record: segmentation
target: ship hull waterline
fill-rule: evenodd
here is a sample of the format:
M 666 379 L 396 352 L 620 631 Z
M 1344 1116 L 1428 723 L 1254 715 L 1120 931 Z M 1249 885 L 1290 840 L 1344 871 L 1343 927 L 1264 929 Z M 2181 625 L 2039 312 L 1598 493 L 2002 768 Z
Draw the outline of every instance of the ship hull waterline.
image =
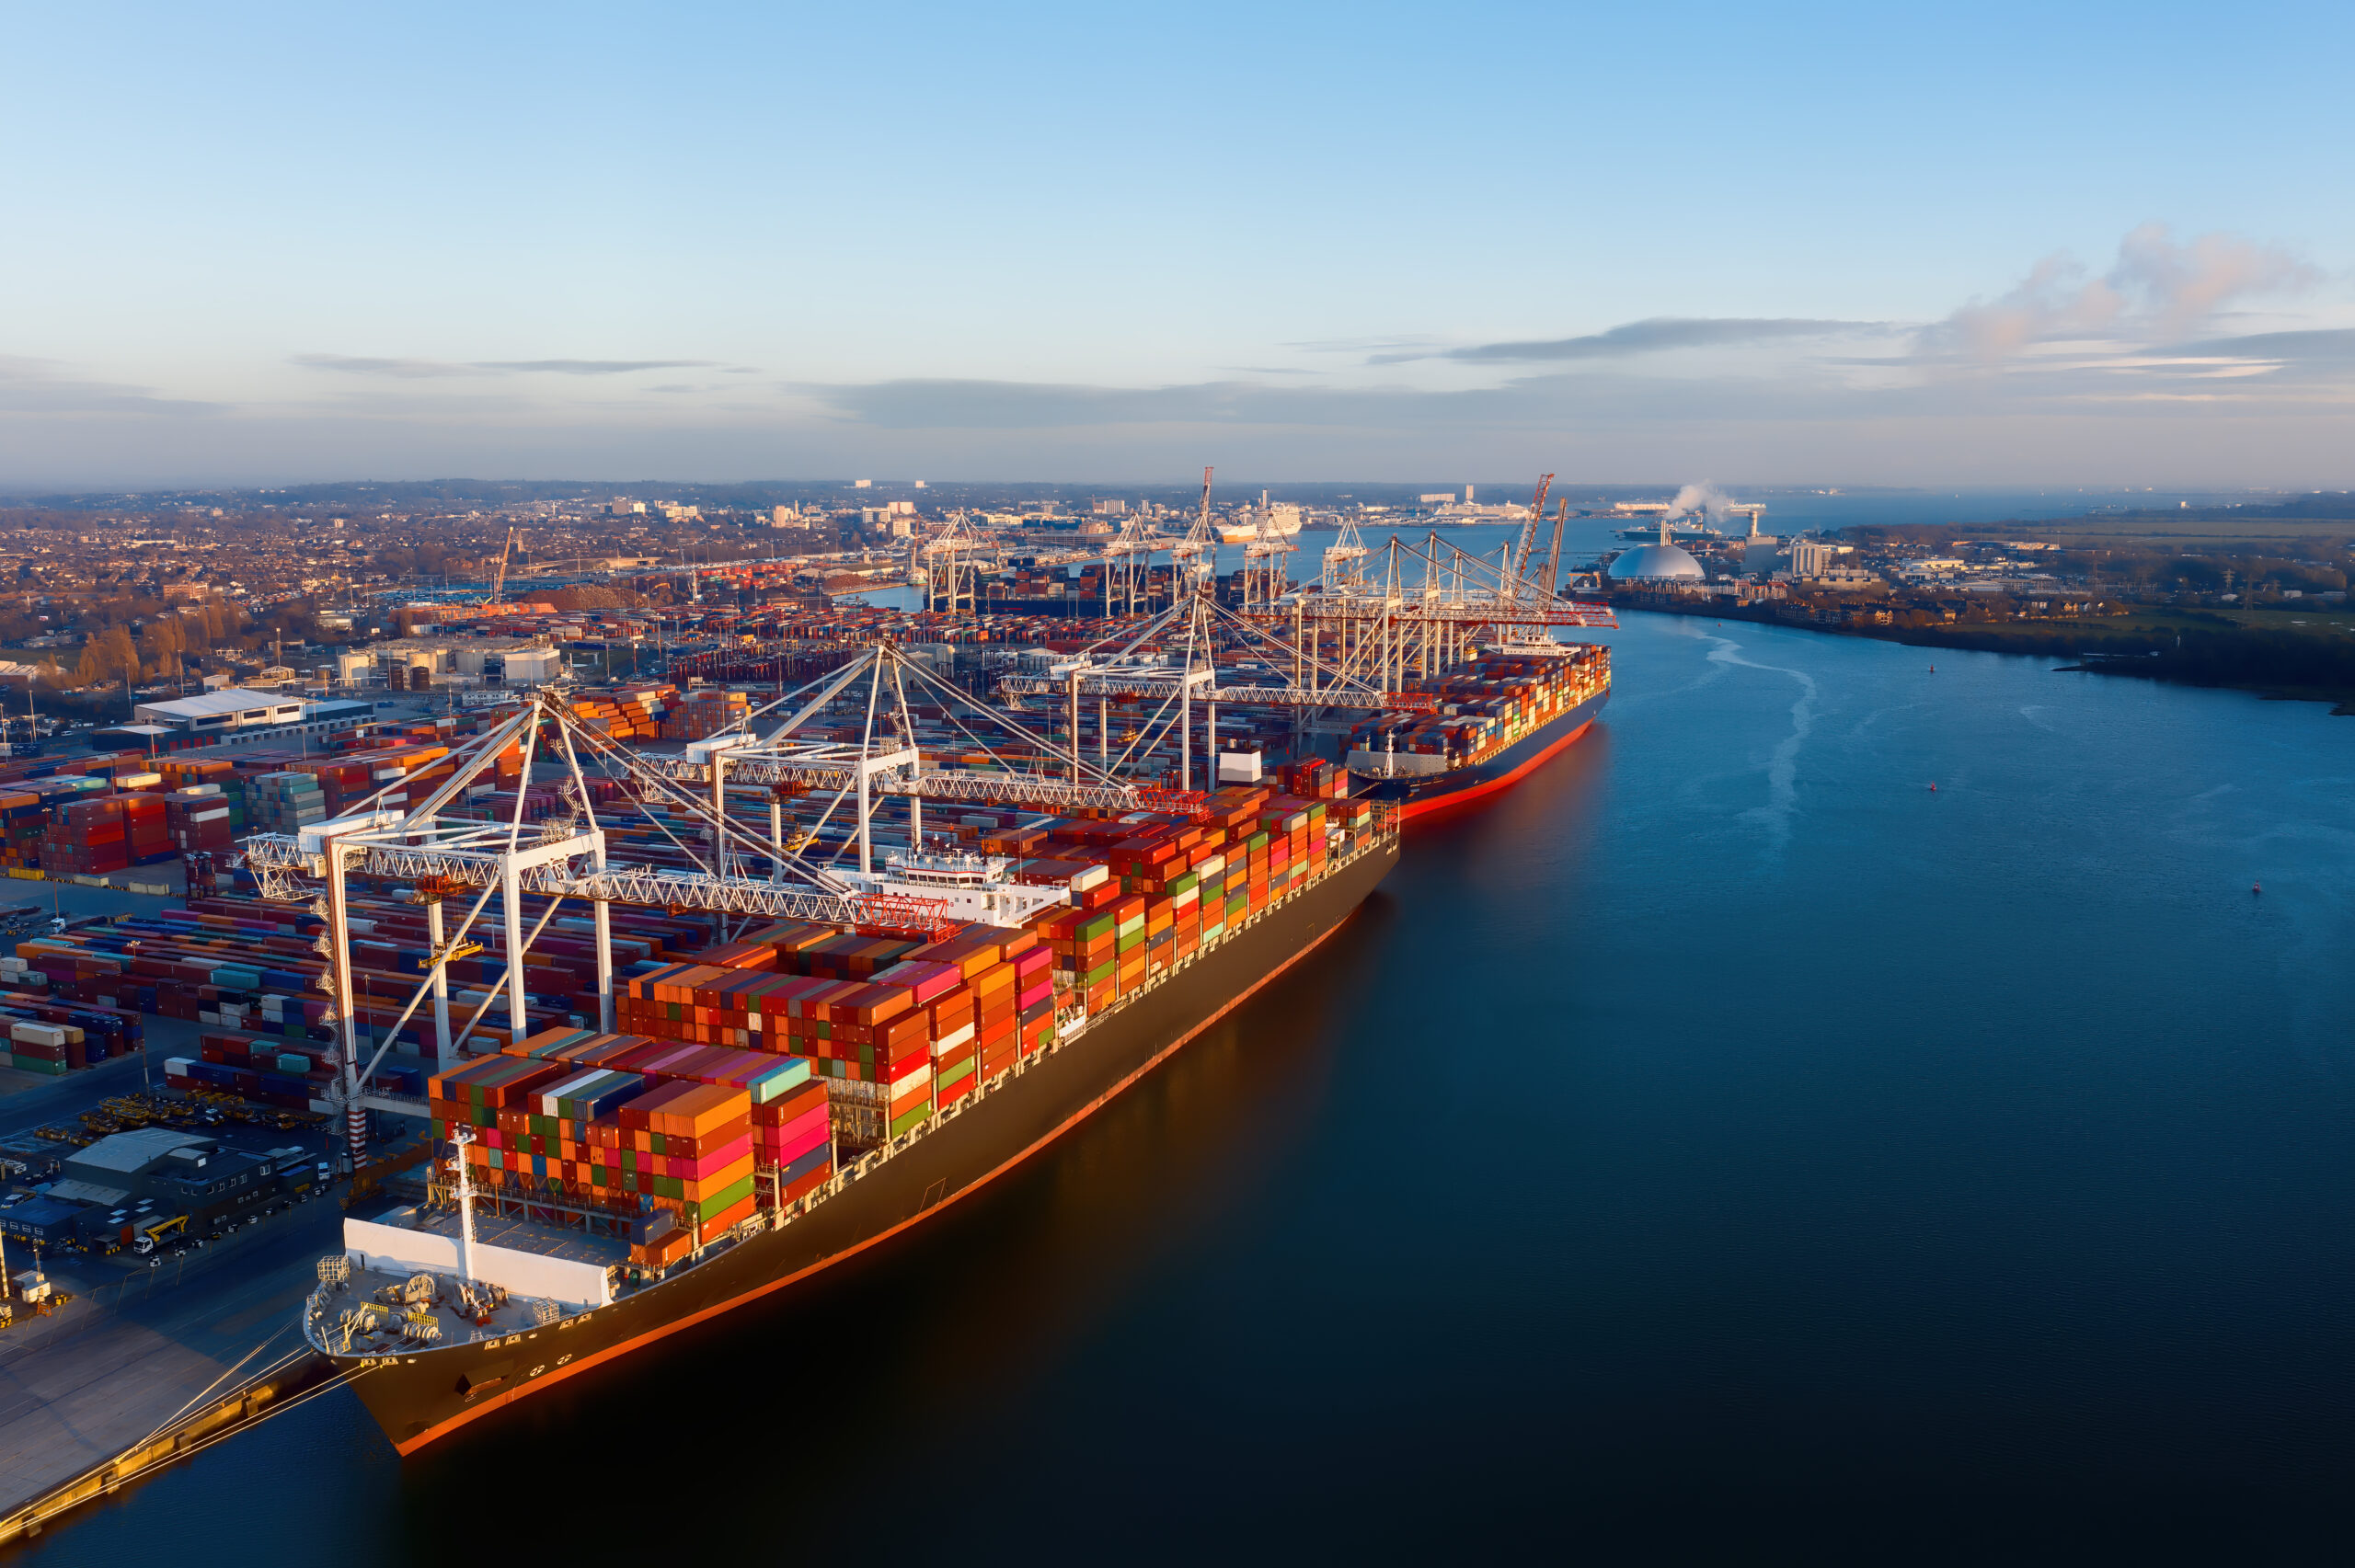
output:
M 909 1147 L 790 1224 L 753 1237 L 669 1279 L 562 1324 L 411 1355 L 332 1357 L 399 1454 L 410 1455 L 465 1425 L 566 1379 L 602 1366 L 655 1340 L 780 1290 L 901 1233 L 1036 1155 L 1269 984 L 1343 925 L 1398 860 L 1396 835 L 1265 912 L 1254 925 L 1201 954 L 1131 1005 L 1106 1014 L 1069 1046 L 1040 1057 Z
M 1484 761 L 1426 777 L 1382 779 L 1358 775 L 1351 793 L 1390 805 L 1404 821 L 1411 821 L 1474 802 L 1514 784 L 1583 738 L 1597 718 L 1610 695 L 1607 687 Z

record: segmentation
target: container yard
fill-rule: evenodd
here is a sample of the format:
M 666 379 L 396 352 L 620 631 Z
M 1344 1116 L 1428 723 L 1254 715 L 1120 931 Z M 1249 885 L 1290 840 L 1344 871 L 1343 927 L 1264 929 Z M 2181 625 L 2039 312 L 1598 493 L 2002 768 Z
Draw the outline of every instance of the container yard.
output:
M 194 1036 L 161 1059 L 162 1083 L 183 1103 L 333 1131 L 345 1168 L 373 1173 L 298 1313 L 304 1336 L 405 1452 L 549 1383 L 882 1241 L 1020 1162 L 1224 1014 L 1343 922 L 1395 862 L 1412 801 L 1384 797 L 1398 779 L 1486 778 L 1589 718 L 1609 688 L 1603 650 L 1530 635 L 1597 613 L 1436 555 L 1414 594 L 1342 550 L 1349 575 L 1282 593 L 1270 564 L 1219 583 L 1194 564 L 1079 578 L 1098 614 L 781 607 L 672 654 L 658 678 L 542 688 L 314 748 L 221 747 L 24 771 L 0 813 L 35 875 L 99 876 L 150 857 L 183 863 L 190 893 L 176 903 L 25 936 L 0 967 L 15 1052 L 58 1075 L 139 1047 L 143 1017 L 175 1020 Z M 387 1166 L 374 1144 L 385 1117 L 411 1118 L 426 1136 Z
M 294 892 L 289 878 L 324 879 L 344 1075 L 322 1098 L 350 1107 L 398 1098 L 403 1058 L 434 1064 L 425 1097 L 439 1148 L 422 1199 L 354 1222 L 304 1320 L 311 1340 L 349 1371 L 405 1449 L 516 1393 L 469 1353 L 511 1321 L 524 1336 L 564 1332 L 592 1356 L 617 1353 L 675 1320 L 784 1284 L 794 1249 L 847 1225 L 866 1244 L 910 1219 L 879 1209 L 912 1172 L 941 1162 L 936 1203 L 985 1179 L 1182 1042 L 1339 922 L 1396 855 L 1396 830 L 1367 803 L 1279 795 L 1273 782 L 1206 789 L 1225 732 L 1211 715 L 1224 688 L 1207 603 L 1161 633 L 1191 650 L 1158 730 L 1109 725 L 1058 727 L 1051 714 L 988 709 L 885 643 L 764 708 L 790 715 L 771 735 L 741 703 L 638 704 L 653 725 L 680 727 L 681 752 L 649 754 L 614 737 L 621 704 L 597 696 L 540 696 L 466 749 L 447 784 L 406 814 L 384 805 L 247 842 L 263 892 Z M 479 797 L 475 781 L 520 740 L 525 759 L 517 788 Z M 380 1352 L 449 1371 L 451 1392 L 407 1387 Z M 570 899 L 589 904 L 585 944 L 562 950 Z M 530 773 L 542 751 L 565 759 L 553 790 Z M 427 981 L 373 987 L 406 962 L 431 969 Z M 666 911 L 638 922 L 616 894 Z

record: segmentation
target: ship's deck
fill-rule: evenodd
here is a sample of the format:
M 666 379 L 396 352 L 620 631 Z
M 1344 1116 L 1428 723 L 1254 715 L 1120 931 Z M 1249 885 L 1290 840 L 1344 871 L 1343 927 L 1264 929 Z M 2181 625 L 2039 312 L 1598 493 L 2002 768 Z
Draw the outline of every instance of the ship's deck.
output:
M 478 1285 L 463 1291 L 454 1275 L 396 1265 L 350 1268 L 347 1280 L 322 1285 L 305 1308 L 304 1329 L 314 1344 L 335 1354 L 376 1355 L 436 1348 L 529 1332 L 580 1310 L 580 1306 Z M 619 1241 L 478 1211 L 475 1226 L 475 1243 L 603 1268 L 627 1263 L 627 1246 Z M 376 1217 L 372 1223 L 454 1241 L 459 1228 L 456 1212 L 402 1206 Z
M 489 1213 L 478 1207 L 474 1217 L 475 1242 L 604 1267 L 626 1264 L 628 1256 L 628 1244 L 619 1240 Z M 402 1207 L 378 1217 L 375 1223 L 396 1226 L 455 1240 L 460 1229 L 455 1210 Z
M 314 1345 L 334 1356 L 411 1360 L 425 1350 L 534 1336 L 539 1328 L 587 1321 L 598 1308 L 557 1299 L 511 1294 L 492 1302 L 488 1312 L 471 1311 L 454 1274 L 374 1266 L 365 1246 L 349 1246 L 342 1257 L 323 1260 L 323 1268 L 344 1263 L 349 1278 L 320 1287 L 304 1308 L 304 1328 Z M 728 1253 L 750 1232 L 783 1228 L 814 1212 L 830 1198 L 953 1121 L 977 1109 L 1025 1074 L 1086 1039 L 1111 1016 L 1138 1005 L 1259 921 L 1277 915 L 1306 888 L 1287 894 L 1096 1017 L 1065 1014 L 1063 1033 L 1048 1049 L 1020 1061 L 960 1102 L 883 1147 L 869 1151 L 820 1189 L 779 1214 L 767 1212 L 654 1275 L 622 1269 L 610 1279 L 615 1303 L 694 1270 Z M 497 1215 L 477 1207 L 475 1242 L 601 1269 L 626 1261 L 627 1249 L 618 1241 Z M 458 1229 L 454 1211 L 401 1206 L 368 1223 L 453 1240 Z M 1368 856 L 1396 846 L 1396 830 L 1347 836 L 1338 841 L 1320 886 Z

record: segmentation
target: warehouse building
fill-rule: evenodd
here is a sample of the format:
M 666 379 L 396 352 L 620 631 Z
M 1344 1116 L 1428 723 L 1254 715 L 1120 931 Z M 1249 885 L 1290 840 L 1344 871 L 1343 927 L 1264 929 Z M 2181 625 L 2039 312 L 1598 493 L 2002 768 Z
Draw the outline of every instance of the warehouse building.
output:
M 373 704 L 344 700 L 315 701 L 276 692 L 232 687 L 185 698 L 138 704 L 134 711 L 144 735 L 208 738 L 226 746 L 284 743 L 304 736 L 322 738 L 373 721 Z

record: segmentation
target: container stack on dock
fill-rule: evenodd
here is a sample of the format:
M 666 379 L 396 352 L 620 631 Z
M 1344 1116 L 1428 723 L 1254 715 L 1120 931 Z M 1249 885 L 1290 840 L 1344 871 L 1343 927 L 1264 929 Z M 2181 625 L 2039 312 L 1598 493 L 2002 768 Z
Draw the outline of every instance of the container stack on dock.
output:
M 291 836 L 328 817 L 326 794 L 318 778 L 311 773 L 288 771 L 260 774 L 246 781 L 245 792 L 254 831 Z
M 701 740 L 718 735 L 742 719 L 750 708 L 749 693 L 714 686 L 686 691 L 661 718 L 661 737 L 666 740 Z
M 40 844 L 52 820 L 52 811 L 42 795 L 29 791 L 14 790 L 0 795 L 0 867 L 14 873 L 27 873 L 39 866 Z
M 660 738 L 660 711 L 664 701 L 675 692 L 669 685 L 657 687 L 581 692 L 573 700 L 572 712 L 592 728 L 617 741 L 649 740 Z
M 50 1076 L 62 1076 L 72 1069 L 86 1065 L 71 1047 L 83 1045 L 82 1031 L 69 1026 L 32 1021 L 15 1021 L 8 1025 L 8 1047 L 12 1067 Z
M 242 808 L 243 794 L 226 795 L 218 784 L 202 784 L 178 789 L 165 795 L 167 830 L 176 852 L 181 853 L 227 853 L 245 831 Z
M 25 1023 L 61 1026 L 67 1032 L 62 1041 L 41 1035 L 17 1037 L 41 1049 L 27 1053 L 52 1066 L 23 1062 L 13 1064 L 44 1074 L 75 1069 L 141 1048 L 144 1025 L 133 998 L 121 999 L 127 1005 L 118 1005 L 112 995 L 104 1002 L 73 996 L 75 986 L 68 984 L 62 995 L 52 995 L 49 988 L 56 981 L 55 969 L 72 981 L 86 979 L 75 967 L 50 956 L 51 971 L 39 968 L 22 956 L 0 956 L 0 1029 Z M 67 1054 L 57 1057 L 48 1048 L 63 1044 Z M 16 1051 L 12 1043 L 0 1055 Z
M 50 875 L 102 875 L 173 858 L 178 853 L 172 846 L 164 799 L 155 794 L 125 793 L 75 799 L 62 806 L 41 842 L 41 868 Z

